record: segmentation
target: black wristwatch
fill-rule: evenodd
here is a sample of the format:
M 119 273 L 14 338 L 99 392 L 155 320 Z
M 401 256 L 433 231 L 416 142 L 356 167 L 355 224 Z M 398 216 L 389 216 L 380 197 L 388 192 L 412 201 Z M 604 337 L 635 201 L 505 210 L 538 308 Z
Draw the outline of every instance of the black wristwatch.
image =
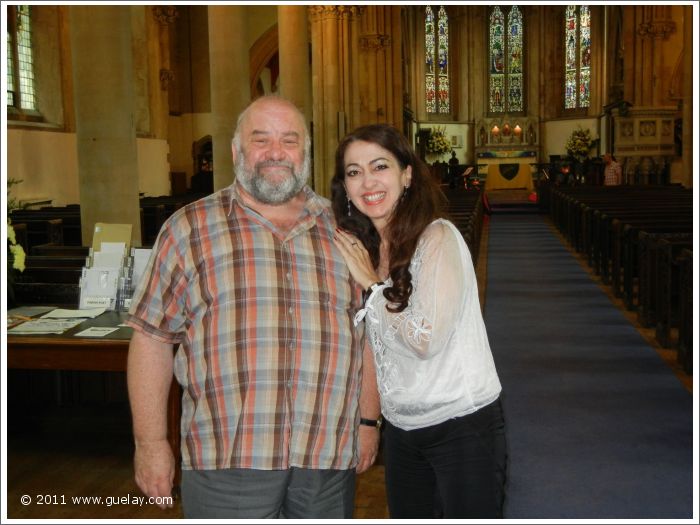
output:
M 371 419 L 361 418 L 360 420 L 360 424 L 368 426 L 375 427 L 378 429 L 382 428 L 381 427 L 382 421 L 381 415 L 378 419 Z

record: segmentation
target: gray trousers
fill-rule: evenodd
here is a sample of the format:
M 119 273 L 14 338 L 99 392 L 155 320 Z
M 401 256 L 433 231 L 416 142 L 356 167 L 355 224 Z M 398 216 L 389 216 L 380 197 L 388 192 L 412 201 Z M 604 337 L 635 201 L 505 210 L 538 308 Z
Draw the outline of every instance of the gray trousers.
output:
M 352 518 L 354 505 L 355 470 L 313 470 L 293 467 L 287 470 L 224 469 L 220 470 L 183 470 L 181 489 L 184 517 L 190 519 L 210 518 L 243 519 L 282 518 L 289 519 L 327 518 Z

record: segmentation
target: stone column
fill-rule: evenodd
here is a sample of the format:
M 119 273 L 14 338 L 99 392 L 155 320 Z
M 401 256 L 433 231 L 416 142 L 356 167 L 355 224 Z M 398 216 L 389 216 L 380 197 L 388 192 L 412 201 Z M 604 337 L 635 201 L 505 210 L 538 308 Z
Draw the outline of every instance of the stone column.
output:
M 179 14 L 176 6 L 149 6 L 146 21 L 148 35 L 149 55 L 149 94 L 152 111 L 151 116 L 151 135 L 156 138 L 168 139 L 168 126 L 170 106 L 169 95 L 170 84 L 176 79 L 170 63 L 170 33 Z
M 402 129 L 402 79 L 400 66 L 401 62 L 400 48 L 401 44 L 401 33 L 400 6 L 367 6 L 363 12 L 361 22 L 361 34 L 359 38 L 361 69 L 365 74 L 360 76 L 359 81 L 361 96 L 361 124 L 385 122 Z
M 277 9 L 278 21 L 280 95 L 294 102 L 302 111 L 306 117 L 307 125 L 311 120 L 312 115 L 308 26 L 306 6 L 296 5 L 279 5 Z
M 625 159 L 625 174 L 635 173 L 633 182 L 646 183 L 657 183 L 674 154 L 674 143 L 673 128 L 678 109 L 674 100 L 669 97 L 670 70 L 669 57 L 678 55 L 668 51 L 679 45 L 676 25 L 669 6 L 663 5 L 632 6 L 625 10 L 624 25 L 624 99 L 632 103 L 632 107 L 624 111 L 612 112 L 615 138 L 615 154 Z
M 694 65 L 693 56 L 693 6 L 684 6 L 683 11 L 684 27 L 683 72 L 684 70 L 683 81 L 682 120 L 682 169 L 683 173 L 681 182 L 685 187 L 689 188 L 693 187 L 693 120 L 694 116 L 693 89 L 693 69 Z
M 633 94 L 632 103 L 636 106 L 654 107 L 662 106 L 668 103 L 664 89 L 664 82 L 658 77 L 665 66 L 663 49 L 670 35 L 676 32 L 676 25 L 671 16 L 671 7 L 667 5 L 644 5 L 633 7 L 633 20 L 634 26 L 628 26 L 628 42 L 632 44 L 626 51 L 626 56 L 633 56 L 635 60 L 630 60 L 630 66 L 625 60 L 625 95 Z M 626 26 L 629 21 L 625 20 Z
M 208 9 L 211 88 L 212 139 L 214 170 L 214 191 L 232 184 L 233 178 L 233 168 L 231 150 L 231 141 L 237 117 L 250 101 L 249 72 L 249 59 L 247 33 L 247 8 L 243 6 L 223 5 L 209 5 Z
M 341 135 L 356 123 L 353 119 L 356 111 L 359 94 L 356 83 L 357 75 L 353 73 L 357 67 L 356 49 L 357 33 L 356 29 L 358 8 L 349 6 L 309 6 L 309 16 L 311 20 L 312 52 L 312 66 L 314 165 L 314 189 L 325 197 L 330 197 L 330 181 L 333 175 L 335 150 Z
M 129 6 L 70 6 L 69 13 L 71 40 L 78 165 L 83 245 L 91 245 L 95 222 L 132 224 L 132 244 L 140 246 L 141 236 L 136 138 L 134 119 L 133 64 L 132 50 L 131 7 Z

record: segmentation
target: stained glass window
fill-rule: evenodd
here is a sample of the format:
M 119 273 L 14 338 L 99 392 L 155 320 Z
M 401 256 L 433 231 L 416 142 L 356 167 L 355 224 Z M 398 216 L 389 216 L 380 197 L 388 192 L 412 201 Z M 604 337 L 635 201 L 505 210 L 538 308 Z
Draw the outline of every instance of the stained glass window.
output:
M 31 39 L 31 7 L 27 5 L 8 6 L 7 50 L 7 105 L 25 109 L 35 109 L 35 93 Z
M 449 53 L 449 32 L 447 11 L 442 6 L 438 9 L 436 22 L 435 16 L 432 6 L 427 6 L 425 12 L 425 87 L 426 113 L 433 113 L 450 114 Z
M 490 14 L 489 33 L 489 111 L 495 113 L 499 113 L 511 111 L 515 112 L 524 111 L 524 69 L 523 65 L 524 49 L 523 33 L 524 29 L 522 14 L 518 6 L 511 6 L 506 17 L 499 6 L 494 6 Z
M 586 108 L 590 106 L 591 45 L 591 31 L 590 10 L 588 6 L 570 6 L 565 8 L 564 45 L 565 54 L 564 67 L 564 105 L 565 109 Z
M 508 44 L 509 57 L 508 70 L 508 82 L 509 86 L 508 97 L 508 106 L 510 111 L 523 111 L 522 79 L 523 75 L 522 58 L 523 43 L 522 32 L 522 16 L 517 6 L 513 6 L 509 12 L 508 21 L 508 33 L 509 37 Z
M 427 6 L 425 16 L 425 87 L 426 109 L 428 113 L 436 113 L 435 80 L 435 69 L 434 65 L 435 45 L 435 40 L 434 19 L 432 7 Z
M 490 111 L 495 112 L 503 112 L 505 109 L 505 65 L 504 67 L 505 55 L 504 51 L 505 47 L 504 22 L 502 12 L 498 6 L 495 6 L 491 14 L 490 31 L 490 88 L 489 92 L 490 104 Z

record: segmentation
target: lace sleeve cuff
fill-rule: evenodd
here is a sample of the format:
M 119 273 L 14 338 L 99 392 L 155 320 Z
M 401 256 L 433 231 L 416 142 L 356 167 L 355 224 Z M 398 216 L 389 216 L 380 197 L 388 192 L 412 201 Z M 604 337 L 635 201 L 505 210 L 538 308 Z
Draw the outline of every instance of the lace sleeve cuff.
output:
M 367 313 L 368 309 L 374 308 L 370 304 L 374 296 L 380 291 L 384 289 L 387 285 L 383 282 L 376 282 L 368 288 L 364 302 L 363 308 L 358 311 L 355 315 L 354 320 L 354 326 L 356 327 L 365 317 Z

